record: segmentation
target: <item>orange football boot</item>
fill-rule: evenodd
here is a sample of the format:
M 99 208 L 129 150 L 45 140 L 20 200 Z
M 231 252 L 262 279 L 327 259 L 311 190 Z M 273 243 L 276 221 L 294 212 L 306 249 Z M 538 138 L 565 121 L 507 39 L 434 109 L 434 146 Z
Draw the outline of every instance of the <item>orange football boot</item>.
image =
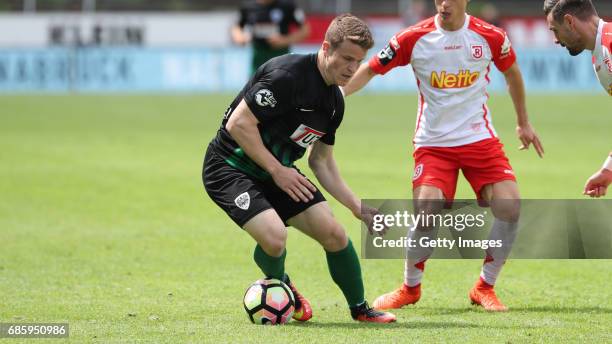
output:
M 374 301 L 373 306 L 374 308 L 383 310 L 392 309 L 398 309 L 406 305 L 413 304 L 420 300 L 421 295 L 421 283 L 413 287 L 408 287 L 405 283 L 397 289 L 393 291 L 380 296 Z
M 497 297 L 494 290 L 493 286 L 488 284 L 480 278 L 479 278 L 474 287 L 470 290 L 469 297 L 472 303 L 473 304 L 482 306 L 486 311 L 495 312 L 503 312 L 508 311 L 508 307 L 505 306 Z

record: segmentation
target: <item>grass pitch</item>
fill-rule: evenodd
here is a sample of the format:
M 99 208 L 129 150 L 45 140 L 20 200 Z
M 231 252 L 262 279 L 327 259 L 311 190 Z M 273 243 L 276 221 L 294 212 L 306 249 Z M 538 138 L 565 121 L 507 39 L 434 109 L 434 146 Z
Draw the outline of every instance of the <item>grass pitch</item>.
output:
M 0 322 L 70 322 L 70 342 L 329 342 L 612 342 L 611 261 L 509 260 L 497 284 L 498 295 L 512 310 L 506 314 L 488 314 L 469 305 L 467 293 L 478 275 L 481 261 L 429 261 L 423 283 L 423 299 L 416 305 L 397 311 L 398 322 L 387 327 L 352 322 L 341 293 L 328 275 L 323 251 L 315 242 L 291 228 L 288 243 L 287 271 L 313 305 L 314 317 L 310 322 L 270 328 L 250 324 L 240 302 L 246 286 L 262 276 L 252 260 L 253 241 L 230 221 L 205 195 L 200 177 L 204 147 L 215 134 L 231 95 L 197 96 L 1 96 L 0 101 Z M 545 159 L 539 159 L 533 150 L 520 152 L 514 132 L 515 117 L 509 96 L 493 95 L 490 102 L 494 123 L 516 172 L 523 198 L 581 198 L 582 184 L 600 165 L 610 148 L 610 100 L 604 96 L 530 96 L 528 102 L 530 117 L 546 148 Z M 344 121 L 337 136 L 335 155 L 347 183 L 363 198 L 410 198 L 412 166 L 412 137 L 417 99 L 412 95 L 349 97 Z M 404 266 L 402 260 L 361 261 L 369 300 L 400 285 Z M 336 215 L 355 242 L 359 242 L 359 224 L 346 209 L 330 199 Z M 460 178 L 457 198 L 473 198 L 467 182 Z

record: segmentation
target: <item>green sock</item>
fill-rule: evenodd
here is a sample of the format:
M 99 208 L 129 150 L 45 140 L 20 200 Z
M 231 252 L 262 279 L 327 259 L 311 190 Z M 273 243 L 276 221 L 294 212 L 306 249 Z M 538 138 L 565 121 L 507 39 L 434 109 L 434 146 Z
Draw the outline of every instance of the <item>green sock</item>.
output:
M 256 263 L 267 277 L 283 280 L 285 274 L 284 267 L 286 253 L 285 249 L 280 257 L 274 257 L 269 255 L 263 250 L 258 243 L 254 251 L 254 259 Z
M 337 252 L 326 252 L 328 267 L 333 280 L 339 286 L 345 297 L 350 307 L 356 306 L 364 302 L 364 289 L 359 259 L 350 239 L 349 239 L 347 247 Z

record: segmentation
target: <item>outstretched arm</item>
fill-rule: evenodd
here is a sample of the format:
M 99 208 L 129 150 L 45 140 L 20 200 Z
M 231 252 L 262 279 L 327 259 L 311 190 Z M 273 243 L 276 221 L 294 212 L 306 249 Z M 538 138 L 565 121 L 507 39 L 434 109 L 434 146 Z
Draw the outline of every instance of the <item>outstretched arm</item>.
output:
M 601 169 L 588 179 L 584 189 L 583 194 L 587 195 L 591 197 L 600 197 L 606 195 L 606 191 L 608 187 L 612 182 L 612 152 Z
M 323 188 L 333 196 L 337 200 L 351 211 L 356 218 L 364 222 L 371 234 L 373 231 L 373 219 L 374 215 L 379 214 L 377 210 L 366 205 L 362 206 L 361 201 L 352 191 L 341 177 L 337 165 L 333 156 L 333 146 L 317 141 L 309 148 L 308 162 L 310 167 Z
M 345 86 L 341 88 L 344 95 L 346 97 L 358 91 L 364 87 L 376 74 L 370 67 L 368 63 L 364 63 L 360 65 L 358 70 Z
M 333 196 L 337 200 L 351 211 L 355 217 L 360 218 L 360 200 L 355 195 L 345 182 L 340 175 L 337 165 L 333 156 L 333 146 L 318 141 L 313 144 L 309 150 L 308 159 L 308 164 L 323 188 Z
M 514 63 L 511 67 L 504 72 L 504 76 L 509 89 L 509 92 L 513 102 L 517 116 L 517 133 L 522 144 L 519 149 L 523 150 L 529 148 L 530 144 L 533 144 L 538 156 L 543 157 L 544 151 L 543 147 L 535 131 L 529 122 L 526 108 L 525 93 L 525 89 L 521 73 L 517 63 Z

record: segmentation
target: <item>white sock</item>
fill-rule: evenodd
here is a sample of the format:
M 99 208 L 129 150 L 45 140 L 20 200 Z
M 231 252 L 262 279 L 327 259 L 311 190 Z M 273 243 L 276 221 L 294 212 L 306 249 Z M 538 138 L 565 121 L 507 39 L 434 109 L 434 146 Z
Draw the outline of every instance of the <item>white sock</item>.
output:
M 421 247 L 412 248 L 408 247 L 406 251 L 406 255 L 404 277 L 404 283 L 409 287 L 420 285 L 423 274 L 426 260 L 433 254 L 433 248 L 429 247 L 425 248 Z M 408 230 L 408 238 L 413 239 L 417 246 L 421 237 L 437 238 L 437 228 L 433 229 L 423 230 Z
M 491 247 L 486 250 L 487 255 L 484 261 L 480 276 L 486 283 L 492 286 L 494 285 L 508 256 L 510 255 L 512 245 L 516 237 L 518 230 L 518 222 L 506 222 L 495 218 L 488 240 L 500 240 L 502 243 L 502 247 Z

